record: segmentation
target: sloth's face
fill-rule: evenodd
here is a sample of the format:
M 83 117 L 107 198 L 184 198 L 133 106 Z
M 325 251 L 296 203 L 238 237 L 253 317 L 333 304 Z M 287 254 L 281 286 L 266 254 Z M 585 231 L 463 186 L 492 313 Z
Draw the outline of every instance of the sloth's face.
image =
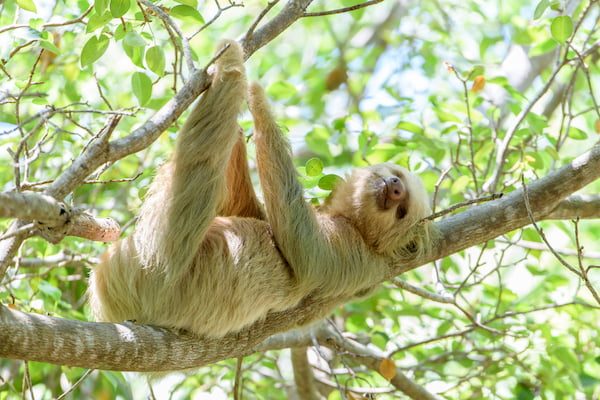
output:
M 391 163 L 385 163 L 356 169 L 334 191 L 327 211 L 348 218 L 359 231 L 365 240 L 369 244 L 377 251 L 387 248 L 394 248 L 402 246 L 411 241 L 410 229 L 421 219 L 430 214 L 429 200 L 421 180 L 418 176 L 401 167 Z
M 402 219 L 407 215 L 410 202 L 410 192 L 408 188 L 407 175 L 408 171 L 394 165 L 379 165 L 371 171 L 372 176 L 368 179 L 372 181 L 373 189 L 373 199 L 378 209 L 384 212 L 390 210 L 394 211 L 396 219 Z

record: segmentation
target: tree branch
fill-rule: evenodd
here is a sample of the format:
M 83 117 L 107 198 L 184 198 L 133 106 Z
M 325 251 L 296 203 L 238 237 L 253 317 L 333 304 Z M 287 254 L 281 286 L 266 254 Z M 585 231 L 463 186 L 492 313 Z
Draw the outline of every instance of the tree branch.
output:
M 246 36 L 241 42 L 246 59 L 252 54 L 272 40 L 290 26 L 294 22 L 298 19 L 304 16 L 304 12 L 313 0 L 289 0 L 280 13 L 260 29 Z
M 339 9 L 319 12 L 305 13 L 302 17 L 312 17 L 325 16 L 337 14 L 345 13 L 353 11 L 367 7 L 385 1 L 383 0 L 371 0 L 356 5 L 343 8 Z
M 231 334 L 219 339 L 196 338 L 186 334 L 179 335 L 162 329 L 128 323 L 114 324 L 73 321 L 35 314 L 28 314 L 0 307 L 0 357 L 22 359 L 89 368 L 146 372 L 184 369 L 197 367 L 228 358 L 244 356 L 253 352 L 256 346 L 271 335 L 288 330 L 322 317 L 339 305 L 352 299 L 323 299 L 308 297 L 291 310 L 269 314 L 267 318 L 236 334 Z M 530 223 L 525 207 L 522 190 L 516 190 L 495 201 L 478 206 L 451 217 L 437 224 L 440 230 L 440 242 L 429 256 L 410 260 L 390 271 L 390 277 L 517 229 Z M 539 220 L 554 216 L 558 209 L 573 204 L 575 198 L 560 200 L 600 177 L 600 143 L 589 151 L 558 170 L 528 185 L 529 199 L 535 218 Z M 597 199 L 593 197 L 589 203 L 595 203 Z
M 64 224 L 67 219 L 67 214 L 64 205 L 56 200 L 52 197 L 46 195 L 30 192 L 23 192 L 19 193 L 13 192 L 0 192 L 0 218 L 19 218 L 25 220 L 40 220 L 50 224 Z
M 35 220 L 38 231 L 42 237 L 54 244 L 58 243 L 65 236 L 75 236 L 96 241 L 109 242 L 117 240 L 120 235 L 119 225 L 111 218 L 98 218 L 78 210 L 69 210 L 64 204 L 57 201 L 52 197 L 46 195 L 30 192 L 17 193 L 13 192 L 0 192 L 0 218 L 18 218 L 22 220 Z

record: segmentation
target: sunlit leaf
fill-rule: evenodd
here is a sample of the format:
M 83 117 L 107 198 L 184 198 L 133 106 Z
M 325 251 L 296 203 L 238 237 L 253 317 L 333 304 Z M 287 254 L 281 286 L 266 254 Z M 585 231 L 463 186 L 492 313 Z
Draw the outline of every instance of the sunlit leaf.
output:
M 544 14 L 545 10 L 549 7 L 550 3 L 550 0 L 541 0 L 537 5 L 534 12 L 533 18 L 535 19 L 539 19 Z
M 147 65 L 150 70 L 158 75 L 162 75 L 164 72 L 165 64 L 165 60 L 162 48 L 158 46 L 153 46 L 146 51 L 145 59 Z
M 403 130 L 417 134 L 422 134 L 424 129 L 420 126 L 414 123 L 407 121 L 403 121 L 399 123 L 398 122 L 397 129 L 402 130 Z
M 55 44 L 50 41 L 44 40 L 45 41 L 40 41 L 40 46 L 44 48 L 44 49 L 53 53 L 56 55 L 60 54 L 60 50 Z
M 292 83 L 284 81 L 277 81 L 268 87 L 267 92 L 269 95 L 279 99 L 283 99 L 291 97 L 297 94 L 297 89 Z
M 37 9 L 35 3 L 31 0 L 16 0 L 17 5 L 21 8 L 28 11 L 35 13 L 37 12 Z
M 471 179 L 470 177 L 466 175 L 462 175 L 453 182 L 451 189 L 451 193 L 453 194 L 457 194 L 463 192 L 465 188 L 469 185 Z
M 101 16 L 95 13 L 90 16 L 87 23 L 86 30 L 87 33 L 91 33 L 99 28 L 103 27 L 113 18 L 110 12 L 106 11 Z
M 542 55 L 550 52 L 554 50 L 558 45 L 557 41 L 552 38 L 548 38 L 548 39 L 540 43 L 536 43 L 530 48 L 529 52 L 529 56 L 532 57 Z
M 195 8 L 199 7 L 198 6 L 198 1 L 196 0 L 174 0 L 177 2 L 181 4 L 185 5 Z
M 125 35 L 123 40 L 125 44 L 129 46 L 136 47 L 144 47 L 146 44 L 145 40 L 138 33 L 134 31 L 128 31 Z
M 588 138 L 588 137 L 587 133 L 580 129 L 573 126 L 569 128 L 569 132 L 568 134 L 569 138 L 576 140 L 584 140 Z
M 109 38 L 103 34 L 98 37 L 94 36 L 90 37 L 84 46 L 82 50 L 80 62 L 82 67 L 84 67 L 93 63 L 101 57 L 107 49 L 109 44 Z
M 579 369 L 579 363 L 577 357 L 573 351 L 573 350 L 565 346 L 559 346 L 552 347 L 548 352 L 559 361 L 569 368 L 574 370 Z
M 484 67 L 480 65 L 476 65 L 470 70 L 468 75 L 467 78 L 469 80 L 474 79 L 476 80 L 479 76 L 484 74 L 485 70 L 485 68 Z
M 339 182 L 344 180 L 339 176 L 334 174 L 329 174 L 324 176 L 320 179 L 318 183 L 318 187 L 324 190 L 333 190 L 338 183 Z
M 130 0 L 110 0 L 110 11 L 113 17 L 115 18 L 119 18 L 125 15 L 129 9 L 131 4 Z
M 321 160 L 317 158 L 312 158 L 307 161 L 305 167 L 307 177 L 308 176 L 315 177 L 313 176 L 318 176 L 322 174 L 323 168 L 323 164 Z
M 95 14 L 93 15 L 99 15 L 104 13 L 107 8 L 108 4 L 108 0 L 95 0 L 94 3 L 94 8 Z
M 134 64 L 135 65 L 141 68 L 144 68 L 143 61 L 144 52 L 145 48 L 143 47 L 135 46 L 130 46 L 123 42 L 123 48 L 125 52 L 130 59 Z
M 573 22 L 570 16 L 560 16 L 553 19 L 550 27 L 551 31 L 552 37 L 559 42 L 564 44 L 565 41 L 570 38 L 573 32 L 574 27 Z
M 179 5 L 172 8 L 169 12 L 172 17 L 182 20 L 190 22 L 204 24 L 204 20 L 199 11 L 194 8 L 187 5 Z
M 132 90 L 138 101 L 141 106 L 145 105 L 150 99 L 152 94 L 152 82 L 150 78 L 145 74 L 141 72 L 136 72 L 132 75 L 131 82 Z

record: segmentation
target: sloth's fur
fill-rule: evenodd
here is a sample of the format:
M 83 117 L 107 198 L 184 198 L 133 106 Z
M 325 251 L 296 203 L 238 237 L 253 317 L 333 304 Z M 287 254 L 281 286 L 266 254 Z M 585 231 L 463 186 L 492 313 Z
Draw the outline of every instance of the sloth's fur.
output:
M 431 245 L 429 225 L 416 223 L 430 212 L 427 196 L 420 179 L 409 171 L 390 163 L 356 169 L 335 189 L 327 205 L 317 209 L 303 201 L 303 189 L 296 176 L 289 145 L 275 122 L 262 88 L 258 84 L 247 85 L 241 48 L 235 41 L 225 41 L 230 46 L 217 61 L 211 86 L 195 106 L 179 135 L 174 156 L 159 171 L 144 202 L 135 233 L 111 246 L 91 275 L 89 295 L 92 310 L 97 320 L 116 322 L 127 320 L 190 331 L 196 334 L 217 337 L 239 330 L 265 317 L 269 312 L 287 309 L 296 305 L 307 295 L 326 298 L 359 295 L 383 279 L 390 266 L 396 265 L 408 254 L 426 251 Z M 246 96 L 254 121 L 258 171 L 265 202 L 264 209 L 257 199 L 249 177 L 244 140 L 236 122 Z

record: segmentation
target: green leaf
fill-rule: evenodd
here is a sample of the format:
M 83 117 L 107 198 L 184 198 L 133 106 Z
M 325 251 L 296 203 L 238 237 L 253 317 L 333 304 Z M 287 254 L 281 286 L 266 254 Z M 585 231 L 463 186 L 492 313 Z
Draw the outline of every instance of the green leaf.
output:
M 190 6 L 194 8 L 197 8 L 198 6 L 198 1 L 196 0 L 174 0 L 177 2 L 181 4 Z
M 104 54 L 108 47 L 109 43 L 109 38 L 104 35 L 100 35 L 99 37 L 93 36 L 85 43 L 82 50 L 80 62 L 82 67 L 85 67 L 93 63 L 97 60 Z
M 550 349 L 550 354 L 561 362 L 567 367 L 573 370 L 579 370 L 579 362 L 573 350 L 565 346 L 557 346 Z
M 283 81 L 278 81 L 268 87 L 267 91 L 269 95 L 274 97 L 278 99 L 286 99 L 291 97 L 297 94 L 297 90 L 295 86 L 289 82 Z
M 50 41 L 45 40 L 40 42 L 40 46 L 44 48 L 44 49 L 53 53 L 57 55 L 60 54 L 60 50 Z
M 544 161 L 540 154 L 536 152 L 527 152 L 526 160 L 531 167 L 537 170 L 543 169 L 544 165 Z
M 536 56 L 545 54 L 555 49 L 558 45 L 557 41 L 552 38 L 548 38 L 540 43 L 536 43 L 530 48 L 529 52 L 529 56 L 533 57 Z
M 17 5 L 21 8 L 28 11 L 35 13 L 37 12 L 37 9 L 35 3 L 31 0 L 16 0 Z
M 95 13 L 89 17 L 86 29 L 86 33 L 91 33 L 99 28 L 103 27 L 112 19 L 112 15 L 108 11 L 100 15 Z
M 339 176 L 334 174 L 327 174 L 320 179 L 318 183 L 318 187 L 323 190 L 327 190 L 329 191 L 333 190 L 338 183 L 344 179 Z
M 135 72 L 132 76 L 131 80 L 132 90 L 138 101 L 141 106 L 145 105 L 150 99 L 152 94 L 152 82 L 150 78 L 145 74 L 141 72 Z
M 133 31 L 128 31 L 125 35 L 123 40 L 124 44 L 125 44 L 132 47 L 143 47 L 147 46 L 145 41 L 137 32 Z
M 541 18 L 541 17 L 550 4 L 550 0 L 541 0 L 536 7 L 534 12 L 533 19 L 537 19 Z
M 41 280 L 39 283 L 38 289 L 43 293 L 49 297 L 56 301 L 60 299 L 62 294 L 60 290 L 51 284 L 46 281 Z
M 474 161 L 476 165 L 478 165 L 488 159 L 489 156 L 493 154 L 493 149 L 497 146 L 495 145 L 497 144 L 490 140 L 486 141 L 485 141 L 481 148 L 477 151 L 474 157 Z
M 310 158 L 306 163 L 305 167 L 307 176 L 315 177 L 321 175 L 323 170 L 323 164 L 321 160 L 317 158 Z
M 108 4 L 108 0 L 95 0 L 94 3 L 94 10 L 97 15 L 100 15 L 104 13 L 107 8 Z
M 477 65 L 473 67 L 472 67 L 467 76 L 467 80 L 472 80 L 476 77 L 480 75 L 484 75 L 485 69 L 482 65 Z
M 465 188 L 469 185 L 470 181 L 470 177 L 466 175 L 462 175 L 453 182 L 451 189 L 451 194 L 455 195 L 456 194 L 463 192 Z
M 423 133 L 423 129 L 422 127 L 411 122 L 405 121 L 403 121 L 399 123 L 398 122 L 397 129 L 406 131 L 411 132 L 417 134 L 421 134 Z
M 46 21 L 42 18 L 30 18 L 28 22 L 30 28 L 37 31 L 41 31 L 43 30 L 43 26 L 45 22 Z
M 330 157 L 331 155 L 328 144 L 331 137 L 331 133 L 324 127 L 320 125 L 315 125 L 312 131 L 305 136 L 305 140 L 309 148 L 314 152 L 319 155 L 326 157 Z
M 143 62 L 144 56 L 144 52 L 145 48 L 143 47 L 136 47 L 130 46 L 123 42 L 123 48 L 125 52 L 134 64 L 135 65 L 141 68 L 144 68 Z
M 569 130 L 568 137 L 575 140 L 584 140 L 588 138 L 588 137 L 587 133 L 580 129 L 575 127 L 570 127 Z
M 548 146 L 543 150 L 547 153 L 555 160 L 560 160 L 560 156 L 559 154 L 554 147 Z
M 574 26 L 572 20 L 570 16 L 560 16 L 553 19 L 550 27 L 552 36 L 553 38 L 562 44 L 564 44 L 566 40 L 570 38 L 573 33 Z
M 453 113 L 438 109 L 435 109 L 435 112 L 441 122 L 447 122 L 462 123 L 462 119 L 458 117 Z
M 169 14 L 173 17 L 185 21 L 196 23 L 204 24 L 205 22 L 203 18 L 199 12 L 194 8 L 187 5 L 179 5 L 172 8 Z
M 130 0 L 110 0 L 110 9 L 111 15 L 115 18 L 120 18 L 126 14 L 129 9 L 131 4 Z
M 162 48 L 159 46 L 155 46 L 148 49 L 145 56 L 146 64 L 150 70 L 158 75 L 162 75 L 164 72 L 165 64 L 165 60 Z

